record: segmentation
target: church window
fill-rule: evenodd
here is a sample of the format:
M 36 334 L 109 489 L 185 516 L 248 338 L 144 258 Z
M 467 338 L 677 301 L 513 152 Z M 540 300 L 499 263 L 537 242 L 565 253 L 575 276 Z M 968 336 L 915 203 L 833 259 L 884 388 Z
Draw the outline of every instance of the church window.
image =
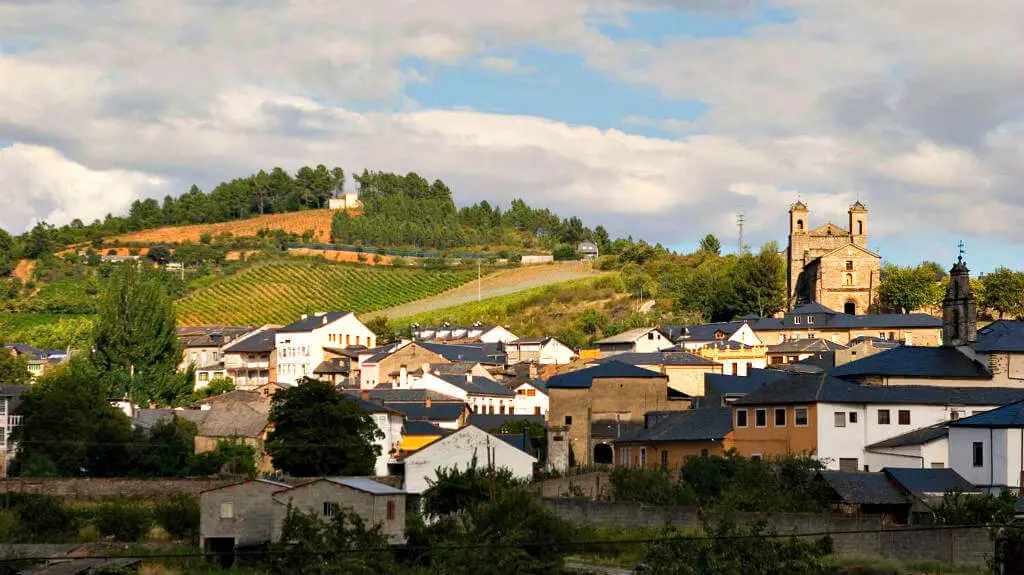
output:
M 857 234 L 859 235 L 863 235 L 863 221 L 858 221 L 857 224 Z
M 844 283 L 845 286 L 852 286 L 854 282 L 853 281 L 853 274 L 849 273 L 848 272 L 845 276 Z
M 846 270 L 848 271 L 852 271 L 853 269 L 853 261 L 849 260 L 847 261 L 846 262 Z
M 802 220 L 798 220 L 797 223 L 797 229 L 801 231 L 804 229 L 804 223 Z

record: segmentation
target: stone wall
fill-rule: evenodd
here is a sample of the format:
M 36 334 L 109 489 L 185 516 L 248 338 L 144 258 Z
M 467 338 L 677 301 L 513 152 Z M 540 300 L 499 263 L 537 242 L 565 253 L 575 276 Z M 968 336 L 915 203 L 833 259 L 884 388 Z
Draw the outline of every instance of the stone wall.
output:
M 543 498 L 583 497 L 594 499 L 609 495 L 611 490 L 610 474 L 606 472 L 594 472 L 581 475 L 561 477 L 537 481 L 532 484 L 533 491 Z
M 951 564 L 984 565 L 993 554 L 994 545 L 985 528 L 968 527 L 945 529 L 884 525 L 881 516 L 848 516 L 829 514 L 769 514 L 738 513 L 733 518 L 740 523 L 763 519 L 779 533 L 830 533 L 836 554 L 849 557 L 865 556 L 888 557 L 904 561 L 933 560 Z M 556 514 L 573 523 L 602 526 L 655 528 L 670 525 L 683 529 L 698 529 L 701 525 L 695 508 L 647 506 L 623 502 L 590 501 L 581 499 L 547 499 L 546 503 Z
M 237 482 L 237 479 L 225 478 L 146 479 L 136 478 L 0 478 L 0 493 L 26 493 L 51 495 L 64 499 L 76 501 L 93 501 L 122 498 L 155 499 L 178 493 L 184 493 L 196 495 L 202 491 Z

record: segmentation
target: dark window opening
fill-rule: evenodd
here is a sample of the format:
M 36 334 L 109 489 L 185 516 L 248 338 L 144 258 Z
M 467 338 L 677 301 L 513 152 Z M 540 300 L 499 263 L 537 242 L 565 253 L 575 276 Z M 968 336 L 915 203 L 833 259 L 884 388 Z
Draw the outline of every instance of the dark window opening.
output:
M 984 463 L 984 444 L 981 442 L 973 442 L 973 467 L 983 467 Z
M 899 425 L 911 425 L 911 414 L 909 410 L 899 410 L 898 415 L 898 421 Z
M 566 417 L 565 415 L 565 425 L 572 425 L 573 421 L 573 419 L 571 415 L 567 415 Z

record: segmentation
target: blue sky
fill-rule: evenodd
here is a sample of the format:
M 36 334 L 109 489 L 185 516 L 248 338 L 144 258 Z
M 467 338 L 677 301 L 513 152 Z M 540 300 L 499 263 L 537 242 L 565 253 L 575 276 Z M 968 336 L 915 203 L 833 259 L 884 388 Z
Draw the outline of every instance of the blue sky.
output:
M 450 183 L 460 204 L 484 199 L 504 204 L 517 197 L 625 234 L 688 252 L 708 232 L 735 246 L 735 213 L 747 214 L 747 244 L 786 240 L 787 206 L 799 194 L 811 206 L 813 223 L 844 223 L 846 206 L 859 197 L 871 208 L 870 246 L 890 262 L 909 265 L 926 259 L 951 264 L 962 238 L 971 267 L 980 272 L 1004 264 L 1016 268 L 1024 239 L 1024 197 L 1017 191 L 1024 172 L 1024 111 L 1018 91 L 1024 84 L 1024 39 L 1012 23 L 1024 20 L 1024 7 L 1014 0 L 994 0 L 976 8 L 947 0 L 877 5 L 816 0 L 622 0 L 609 3 L 585 0 L 430 0 L 352 0 L 342 3 L 161 3 L 144 15 L 127 0 L 63 0 L 44 4 L 13 3 L 0 7 L 0 77 L 17 77 L 0 94 L 0 194 L 13 201 L 0 214 L 0 226 L 18 233 L 43 218 L 56 224 L 121 212 L 136 198 L 184 192 L 192 181 L 204 187 L 263 168 L 323 163 L 343 166 L 350 174 L 365 168 L 415 172 Z

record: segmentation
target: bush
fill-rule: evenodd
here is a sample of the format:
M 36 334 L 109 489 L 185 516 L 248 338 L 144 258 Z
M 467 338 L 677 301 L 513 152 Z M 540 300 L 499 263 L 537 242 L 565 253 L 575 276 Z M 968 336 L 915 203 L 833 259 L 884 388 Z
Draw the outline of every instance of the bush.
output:
M 72 515 L 68 512 L 57 498 L 47 495 L 25 494 L 8 494 L 3 497 L 9 510 L 17 514 L 17 518 L 20 523 L 20 532 L 17 537 L 20 541 L 39 542 L 51 540 L 66 534 L 71 531 L 73 520 Z
M 94 524 L 103 536 L 112 536 L 116 541 L 129 542 L 139 541 L 149 531 L 153 524 L 153 516 L 149 509 L 134 503 L 106 503 L 98 507 L 95 512 Z
M 158 502 L 154 509 L 154 517 L 157 523 L 176 540 L 194 540 L 198 537 L 200 521 L 200 507 L 196 498 L 185 494 L 175 494 L 165 500 Z
M 579 256 L 574 247 L 567 244 L 563 244 L 554 249 L 552 253 L 554 260 L 558 261 L 573 260 L 579 259 Z

